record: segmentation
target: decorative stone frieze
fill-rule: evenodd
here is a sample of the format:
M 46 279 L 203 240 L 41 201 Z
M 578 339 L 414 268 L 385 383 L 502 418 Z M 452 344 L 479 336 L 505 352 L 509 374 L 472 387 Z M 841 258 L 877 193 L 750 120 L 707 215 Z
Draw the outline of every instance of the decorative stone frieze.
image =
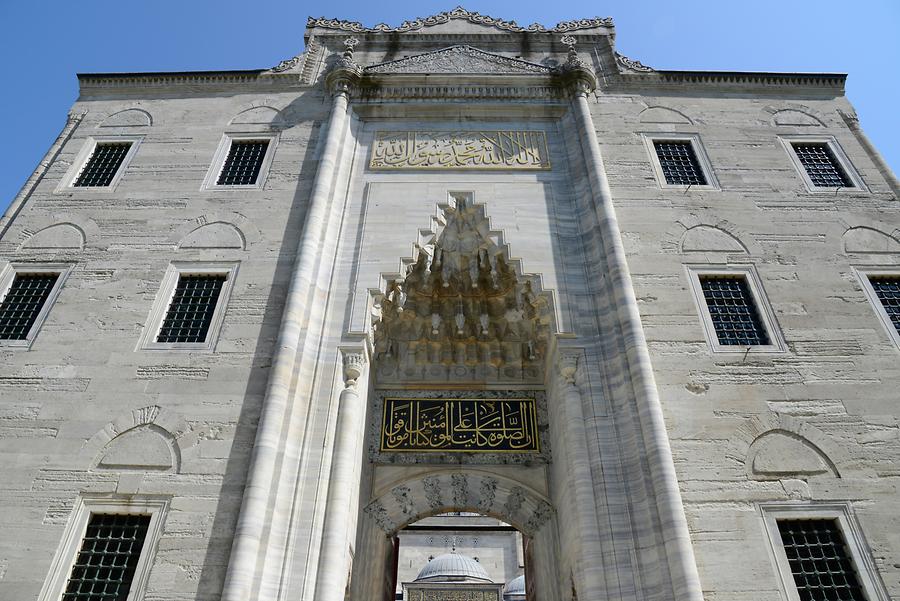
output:
M 376 132 L 368 168 L 376 170 L 403 169 L 425 170 L 446 169 L 462 169 L 547 170 L 551 168 L 545 132 L 538 130 L 496 130 L 484 131 L 422 131 Z

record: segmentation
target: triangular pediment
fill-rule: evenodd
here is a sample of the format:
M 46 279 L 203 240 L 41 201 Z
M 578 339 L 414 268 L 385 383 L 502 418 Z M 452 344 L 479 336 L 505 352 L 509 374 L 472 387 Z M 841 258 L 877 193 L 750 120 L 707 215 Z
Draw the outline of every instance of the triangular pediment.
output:
M 366 68 L 364 72 L 374 74 L 500 74 L 511 75 L 548 74 L 552 71 L 543 65 L 490 53 L 465 45 L 459 45 L 375 65 Z

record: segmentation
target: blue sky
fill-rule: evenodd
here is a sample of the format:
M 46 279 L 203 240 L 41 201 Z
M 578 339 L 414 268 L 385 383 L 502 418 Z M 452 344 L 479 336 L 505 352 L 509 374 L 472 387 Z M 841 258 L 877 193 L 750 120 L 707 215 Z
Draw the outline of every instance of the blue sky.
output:
M 384 22 L 395 25 L 407 19 L 452 9 L 454 1 L 380 2 L 297 2 L 162 0 L 148 2 L 85 0 L 81 2 L 0 0 L 0 63 L 7 78 L 0 99 L 0 129 L 7 137 L 0 149 L 0 211 L 9 204 L 60 131 L 68 109 L 77 96 L 76 72 L 167 71 L 266 68 L 300 52 L 307 15 L 359 20 L 368 25 Z M 608 15 L 615 19 L 618 51 L 656 68 L 681 69 L 848 72 L 847 95 L 859 113 L 863 127 L 895 172 L 900 172 L 900 77 L 897 70 L 900 59 L 900 3 L 896 0 L 839 0 L 670 1 L 588 2 L 468 1 L 464 8 L 527 25 L 536 21 L 550 26 L 561 20 Z

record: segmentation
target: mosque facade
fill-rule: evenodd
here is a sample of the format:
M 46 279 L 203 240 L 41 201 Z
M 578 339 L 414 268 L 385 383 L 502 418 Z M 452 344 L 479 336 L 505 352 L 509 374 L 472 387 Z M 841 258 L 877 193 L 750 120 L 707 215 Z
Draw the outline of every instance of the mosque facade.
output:
M 80 91 L 59 136 L 0 221 L 0 596 L 23 601 L 395 601 L 714 601 L 886 600 L 900 597 L 900 184 L 864 133 L 844 92 L 845 74 L 657 70 L 616 51 L 613 20 L 599 17 L 529 27 L 459 8 L 394 26 L 310 17 L 303 52 L 266 69 L 210 72 L 79 74 Z

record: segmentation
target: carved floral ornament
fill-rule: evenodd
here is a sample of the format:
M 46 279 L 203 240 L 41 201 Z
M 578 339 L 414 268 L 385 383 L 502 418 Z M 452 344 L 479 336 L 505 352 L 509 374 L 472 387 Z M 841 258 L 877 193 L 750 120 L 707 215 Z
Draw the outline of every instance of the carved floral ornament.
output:
M 403 276 L 389 280 L 385 294 L 376 300 L 374 330 L 376 377 L 384 379 L 449 380 L 540 381 L 551 327 L 551 312 L 548 300 L 536 287 L 536 280 L 522 275 L 499 242 L 499 234 L 490 231 L 483 206 L 472 204 L 470 195 L 459 195 L 444 211 L 437 231 L 421 241 L 416 250 L 416 257 Z
M 521 27 L 514 21 L 509 21 L 468 11 L 460 6 L 451 11 L 439 13 L 431 16 L 403 22 L 400 26 L 392 27 L 383 23 L 369 28 L 358 22 L 323 18 L 308 18 L 307 29 L 316 27 L 358 33 L 402 33 L 415 31 L 428 27 L 447 23 L 454 19 L 465 20 L 474 24 L 491 26 L 503 31 L 516 32 L 539 32 L 562 33 L 587 29 L 614 27 L 612 18 L 592 18 L 561 22 L 550 28 L 534 23 L 526 27 Z

